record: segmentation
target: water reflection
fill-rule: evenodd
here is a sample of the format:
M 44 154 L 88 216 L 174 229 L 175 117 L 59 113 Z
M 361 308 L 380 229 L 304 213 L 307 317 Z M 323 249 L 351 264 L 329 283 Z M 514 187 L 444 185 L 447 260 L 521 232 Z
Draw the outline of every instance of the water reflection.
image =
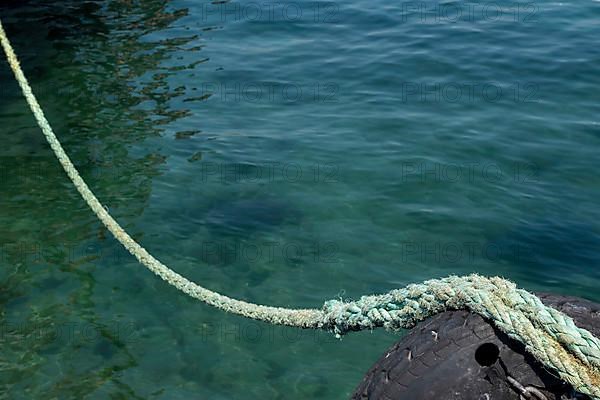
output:
M 512 253 L 506 252 L 498 252 L 498 255 L 507 261 L 518 266 L 523 270 L 541 280 L 548 279 L 549 275 L 554 279 L 564 275 L 593 277 L 597 275 L 600 262 L 596 249 L 600 246 L 600 234 L 594 225 L 583 221 L 563 216 L 556 216 L 521 222 L 502 234 L 491 239 L 489 245 L 496 249 L 513 249 Z
M 0 287 L 2 366 L 2 391 L 17 399 L 22 392 L 29 397 L 83 397 L 91 393 L 108 392 L 129 398 L 142 398 L 121 379 L 122 372 L 138 363 L 125 346 L 127 321 L 124 316 L 107 314 L 98 306 L 98 298 L 110 295 L 112 288 L 96 287 L 102 273 L 95 261 L 104 257 L 93 248 L 117 249 L 117 245 L 105 232 L 71 186 L 49 150 L 23 101 L 7 65 L 1 64 L 0 131 L 4 143 L 0 150 Z M 194 37 L 165 40 L 149 39 L 154 31 L 163 29 L 186 14 L 186 10 L 172 10 L 166 1 L 116 1 L 48 1 L 4 2 L 0 7 L 3 22 L 41 104 L 67 151 L 85 179 L 116 217 L 126 225 L 142 213 L 151 192 L 152 180 L 164 170 L 167 157 L 151 139 L 161 136 L 164 126 L 186 115 L 186 110 L 170 108 L 169 101 L 182 94 L 180 89 L 169 87 L 168 76 L 175 68 L 161 72 L 161 65 Z

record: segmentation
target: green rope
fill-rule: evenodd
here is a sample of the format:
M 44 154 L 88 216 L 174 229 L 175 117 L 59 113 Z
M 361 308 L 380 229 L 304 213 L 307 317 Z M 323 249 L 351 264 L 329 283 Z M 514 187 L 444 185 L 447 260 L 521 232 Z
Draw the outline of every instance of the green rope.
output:
M 83 180 L 60 144 L 31 89 L 0 21 L 0 40 L 10 67 L 37 122 L 55 155 L 79 193 L 98 218 L 124 247 L 142 264 L 172 286 L 192 297 L 227 312 L 278 325 L 329 330 L 340 336 L 348 332 L 383 327 L 393 330 L 413 327 L 416 323 L 445 310 L 467 309 L 489 319 L 497 327 L 512 338 L 524 344 L 527 351 L 546 367 L 557 372 L 560 377 L 580 392 L 600 400 L 600 341 L 589 332 L 576 326 L 571 318 L 558 311 L 544 305 L 535 295 L 517 288 L 513 283 L 500 278 L 488 278 L 476 275 L 461 277 L 450 277 L 412 285 L 381 295 L 364 296 L 359 301 L 349 302 L 334 300 L 326 302 L 321 309 L 291 309 L 258 305 L 231 298 L 212 291 L 190 281 L 161 263 L 130 237 L 127 233 L 112 217 Z

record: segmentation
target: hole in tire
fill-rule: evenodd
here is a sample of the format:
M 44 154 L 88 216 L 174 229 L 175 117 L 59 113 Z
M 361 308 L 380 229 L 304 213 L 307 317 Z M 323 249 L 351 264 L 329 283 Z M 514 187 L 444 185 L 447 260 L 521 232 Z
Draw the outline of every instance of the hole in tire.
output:
M 475 358 L 479 365 L 488 367 L 494 364 L 498 360 L 500 352 L 498 346 L 492 343 L 484 343 L 478 347 L 475 353 Z

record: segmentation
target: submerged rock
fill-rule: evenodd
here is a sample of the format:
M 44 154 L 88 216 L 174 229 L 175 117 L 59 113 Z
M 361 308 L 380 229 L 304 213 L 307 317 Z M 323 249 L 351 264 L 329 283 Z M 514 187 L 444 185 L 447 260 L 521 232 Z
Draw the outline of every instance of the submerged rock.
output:
M 281 200 L 269 198 L 255 198 L 251 199 L 238 199 L 231 201 L 218 203 L 207 212 L 205 218 L 205 224 L 213 234 L 220 235 L 232 235 L 247 236 L 256 232 L 264 232 L 272 230 L 286 223 L 297 223 L 301 216 L 299 211 L 291 206 L 288 202 Z
M 249 199 L 238 199 L 217 203 L 208 209 L 202 219 L 203 224 L 207 231 L 207 236 L 194 243 L 193 255 L 208 265 L 225 266 L 236 264 L 236 277 L 244 276 L 244 280 L 252 285 L 260 283 L 270 275 L 270 268 L 285 262 L 281 255 L 287 243 L 278 239 L 277 231 L 287 224 L 298 224 L 301 219 L 301 213 L 288 202 L 268 197 L 261 197 Z M 291 254 L 296 248 L 286 251 Z

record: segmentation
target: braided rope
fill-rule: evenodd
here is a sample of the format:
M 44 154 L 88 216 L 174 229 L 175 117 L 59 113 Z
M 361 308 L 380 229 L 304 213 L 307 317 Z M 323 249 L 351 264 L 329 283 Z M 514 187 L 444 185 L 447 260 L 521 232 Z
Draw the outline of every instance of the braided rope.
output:
M 0 41 L 11 69 L 37 122 L 59 162 L 82 197 L 99 219 L 122 245 L 143 265 L 174 287 L 190 296 L 224 311 L 273 324 L 297 327 L 329 330 L 340 336 L 348 332 L 383 327 L 392 330 L 413 327 L 416 323 L 445 310 L 468 309 L 492 321 L 495 326 L 512 338 L 524 344 L 527 351 L 545 366 L 557 372 L 559 376 L 580 392 L 600 400 L 600 341 L 585 329 L 578 328 L 571 318 L 558 311 L 546 306 L 534 295 L 501 278 L 488 278 L 477 275 L 461 277 L 453 276 L 412 285 L 381 295 L 370 295 L 353 302 L 334 300 L 326 302 L 321 309 L 291 309 L 259 305 L 231 298 L 212 291 L 190 281 L 161 263 L 130 237 L 127 233 L 112 217 L 83 180 L 62 147 L 45 116 L 20 66 L 16 55 L 0 21 Z

